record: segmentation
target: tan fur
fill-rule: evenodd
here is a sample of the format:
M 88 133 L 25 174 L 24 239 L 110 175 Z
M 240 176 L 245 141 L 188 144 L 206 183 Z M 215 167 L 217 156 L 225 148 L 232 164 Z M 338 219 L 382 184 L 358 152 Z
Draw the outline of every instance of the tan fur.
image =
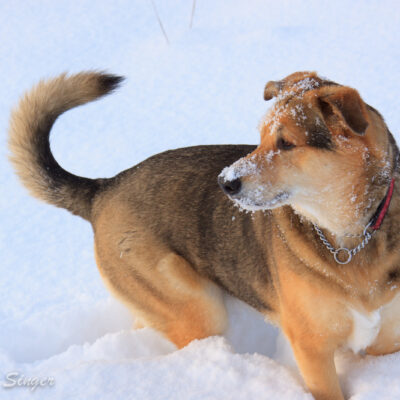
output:
M 155 156 L 111 179 L 93 180 L 73 176 L 54 163 L 45 148 L 52 123 L 61 112 L 107 93 L 115 87 L 115 78 L 94 73 L 86 73 L 42 83 L 22 100 L 11 121 L 10 142 L 13 163 L 22 181 L 35 196 L 88 219 L 94 229 L 96 262 L 105 284 L 113 294 L 128 306 L 137 319 L 137 327 L 150 326 L 160 331 L 180 348 L 194 339 L 222 333 L 228 323 L 221 288 L 248 303 L 281 327 L 290 342 L 305 382 L 316 399 L 343 400 L 334 364 L 334 351 L 347 345 L 358 329 L 353 313 L 368 316 L 380 312 L 379 331 L 365 350 L 371 354 L 386 354 L 400 350 L 400 256 L 398 249 L 400 218 L 400 189 L 397 147 L 380 114 L 363 102 L 356 90 L 320 78 L 313 72 L 297 72 L 280 81 L 267 83 L 264 94 L 265 99 L 278 98 L 260 125 L 261 143 L 257 148 L 249 146 L 203 146 L 172 151 Z M 386 194 L 392 177 L 395 181 L 394 194 L 384 222 L 368 245 L 346 265 L 339 265 L 318 238 L 312 223 L 318 224 L 335 248 L 357 246 L 362 239 L 347 236 L 361 233 Z M 230 166 L 220 177 L 225 185 L 230 174 L 241 181 L 240 191 L 230 196 L 235 202 L 264 209 L 251 216 L 239 211 L 217 186 L 217 176 L 222 168 Z
M 220 288 L 208 280 L 199 276 L 183 258 L 172 252 L 151 235 L 137 235 L 139 231 L 143 232 L 139 222 L 126 211 L 121 203 L 116 210 L 113 203 L 103 209 L 95 224 L 96 261 L 103 280 L 112 293 L 130 308 L 135 318 L 139 318 L 139 326 L 149 326 L 160 331 L 179 347 L 183 347 L 193 340 L 223 333 L 228 322 Z

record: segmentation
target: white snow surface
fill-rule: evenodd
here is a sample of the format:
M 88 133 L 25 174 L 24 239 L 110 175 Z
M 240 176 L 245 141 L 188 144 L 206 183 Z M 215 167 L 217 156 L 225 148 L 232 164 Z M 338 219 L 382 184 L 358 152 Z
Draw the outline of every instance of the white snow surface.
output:
M 395 137 L 400 129 L 399 99 L 400 85 L 400 3 L 396 1 L 281 1 L 197 0 L 191 29 L 192 2 L 187 0 L 154 1 L 169 41 L 164 38 L 150 0 L 78 1 L 54 0 L 16 1 L 0 2 L 0 70 L 1 74 L 0 119 L 0 256 L 0 399 L 185 399 L 312 399 L 304 387 L 283 337 L 257 313 L 239 301 L 227 296 L 226 301 L 231 316 L 230 327 L 225 337 L 213 337 L 194 342 L 179 350 L 151 329 L 132 330 L 132 317 L 125 307 L 112 298 L 102 283 L 93 258 L 93 235 L 88 223 L 61 210 L 41 203 L 30 197 L 17 180 L 7 160 L 7 130 L 9 114 L 21 94 L 41 78 L 90 69 L 105 70 L 126 76 L 127 80 L 118 93 L 67 113 L 56 122 L 52 137 L 52 149 L 59 164 L 73 173 L 90 177 L 109 177 L 160 151 L 189 145 L 227 143 L 259 143 L 257 123 L 268 107 L 262 99 L 264 84 L 299 70 L 314 70 L 330 79 L 357 88 L 364 99 L 382 113 Z M 400 354 L 378 357 L 363 357 L 349 353 L 338 356 L 337 367 L 346 397 L 355 400 L 400 399 Z M 53 377 L 55 384 L 31 391 L 26 387 L 4 389 L 5 375 L 14 371 L 26 377 Z

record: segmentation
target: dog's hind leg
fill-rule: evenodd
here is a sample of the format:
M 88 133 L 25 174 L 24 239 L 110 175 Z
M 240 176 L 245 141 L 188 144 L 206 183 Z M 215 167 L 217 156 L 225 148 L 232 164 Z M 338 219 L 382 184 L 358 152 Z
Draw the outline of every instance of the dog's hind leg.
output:
M 227 324 L 227 315 L 220 288 L 210 281 L 202 277 L 196 272 L 192 268 L 183 258 L 171 252 L 157 263 L 157 269 L 160 275 L 159 277 L 165 289 L 164 293 L 166 301 L 165 318 L 157 328 L 165 333 L 167 337 L 179 347 L 184 346 L 192 340 L 223 333 Z M 154 321 L 156 325 L 158 321 Z
M 96 250 L 96 257 L 99 269 L 107 287 L 132 310 L 133 315 L 138 318 L 139 326 L 146 326 L 154 328 L 163 334 L 179 348 L 183 347 L 193 340 L 223 333 L 227 323 L 227 315 L 222 295 L 221 289 L 207 279 L 199 275 L 190 265 L 187 261 L 175 253 L 160 251 L 160 247 L 154 247 L 154 251 L 137 251 L 117 256 Z

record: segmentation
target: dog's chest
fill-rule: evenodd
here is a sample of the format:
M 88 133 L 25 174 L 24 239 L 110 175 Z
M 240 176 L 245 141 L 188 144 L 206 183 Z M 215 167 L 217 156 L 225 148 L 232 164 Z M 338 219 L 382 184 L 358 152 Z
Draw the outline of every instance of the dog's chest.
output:
M 350 307 L 349 308 L 352 317 L 353 327 L 351 335 L 347 338 L 347 347 L 351 349 L 356 353 L 372 345 L 375 341 L 381 329 L 390 330 L 392 334 L 390 336 L 400 339 L 400 294 L 397 294 L 390 302 L 369 313 L 360 311 Z

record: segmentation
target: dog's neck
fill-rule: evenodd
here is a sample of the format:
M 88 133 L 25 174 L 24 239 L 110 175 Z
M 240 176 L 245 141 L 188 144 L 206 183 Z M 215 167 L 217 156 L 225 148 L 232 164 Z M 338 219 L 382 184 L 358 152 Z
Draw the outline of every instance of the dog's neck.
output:
M 393 201 L 400 204 L 400 199 L 394 187 L 398 188 L 400 184 L 400 176 L 399 153 L 396 145 L 389 147 L 387 160 L 391 160 L 390 167 L 383 170 L 377 169 L 372 180 L 361 187 L 362 192 L 349 198 L 338 196 L 334 196 L 330 193 L 353 193 L 348 183 L 338 182 L 342 186 L 338 189 L 327 192 L 327 196 L 317 194 L 308 198 L 300 204 L 291 205 L 294 211 L 322 229 L 335 238 L 342 246 L 344 242 L 348 242 L 347 238 L 350 236 L 362 235 L 368 225 L 370 231 L 381 229 L 383 221 L 391 209 L 390 205 Z
M 380 246 L 379 241 L 384 240 L 389 235 L 400 215 L 400 174 L 396 174 L 391 184 L 386 187 L 386 191 L 368 215 L 364 223 L 359 223 L 359 231 L 355 230 L 348 234 L 346 230 L 343 235 L 339 235 L 322 226 L 323 234 L 326 240 L 332 245 L 333 249 L 345 248 L 350 250 L 355 248 L 362 243 L 365 238 L 362 234 L 368 224 L 375 227 L 375 231 L 370 228 L 367 230 L 371 236 L 362 248 L 362 253 L 366 254 L 372 249 L 376 250 L 376 246 Z M 313 226 L 314 222 L 291 207 L 283 207 L 273 211 L 278 219 L 282 231 L 285 235 L 296 226 L 295 220 L 298 223 L 296 231 L 302 235 L 306 241 L 316 241 L 322 244 L 317 231 Z M 348 256 L 345 252 L 339 254 L 338 257 L 342 262 Z M 374 243 L 372 247 L 367 242 L 372 239 Z M 379 235 L 372 236 L 374 232 L 380 232 Z
M 397 173 L 396 176 L 391 179 L 390 184 L 384 186 L 381 191 L 381 196 L 374 192 L 374 201 L 369 208 L 369 212 L 363 212 L 363 218 L 353 221 L 349 220 L 346 215 L 340 214 L 329 213 L 330 205 L 325 203 L 318 204 L 318 208 L 313 208 L 311 216 L 307 218 L 307 209 L 299 210 L 294 209 L 296 213 L 304 217 L 310 222 L 310 229 L 315 230 L 315 234 L 319 235 L 319 240 L 325 244 L 329 251 L 341 248 L 350 249 L 346 252 L 361 246 L 360 249 L 354 250 L 357 252 L 364 248 L 368 243 L 374 233 L 386 227 L 391 226 L 391 223 L 385 225 L 383 222 L 385 218 L 394 218 L 400 206 L 400 197 L 397 190 L 400 184 L 400 177 Z M 322 220 L 315 217 L 317 209 L 325 219 Z M 351 261 L 351 256 L 348 252 L 343 262 L 348 256 Z M 343 211 L 340 206 L 337 211 Z M 319 229 L 322 228 L 324 232 Z

